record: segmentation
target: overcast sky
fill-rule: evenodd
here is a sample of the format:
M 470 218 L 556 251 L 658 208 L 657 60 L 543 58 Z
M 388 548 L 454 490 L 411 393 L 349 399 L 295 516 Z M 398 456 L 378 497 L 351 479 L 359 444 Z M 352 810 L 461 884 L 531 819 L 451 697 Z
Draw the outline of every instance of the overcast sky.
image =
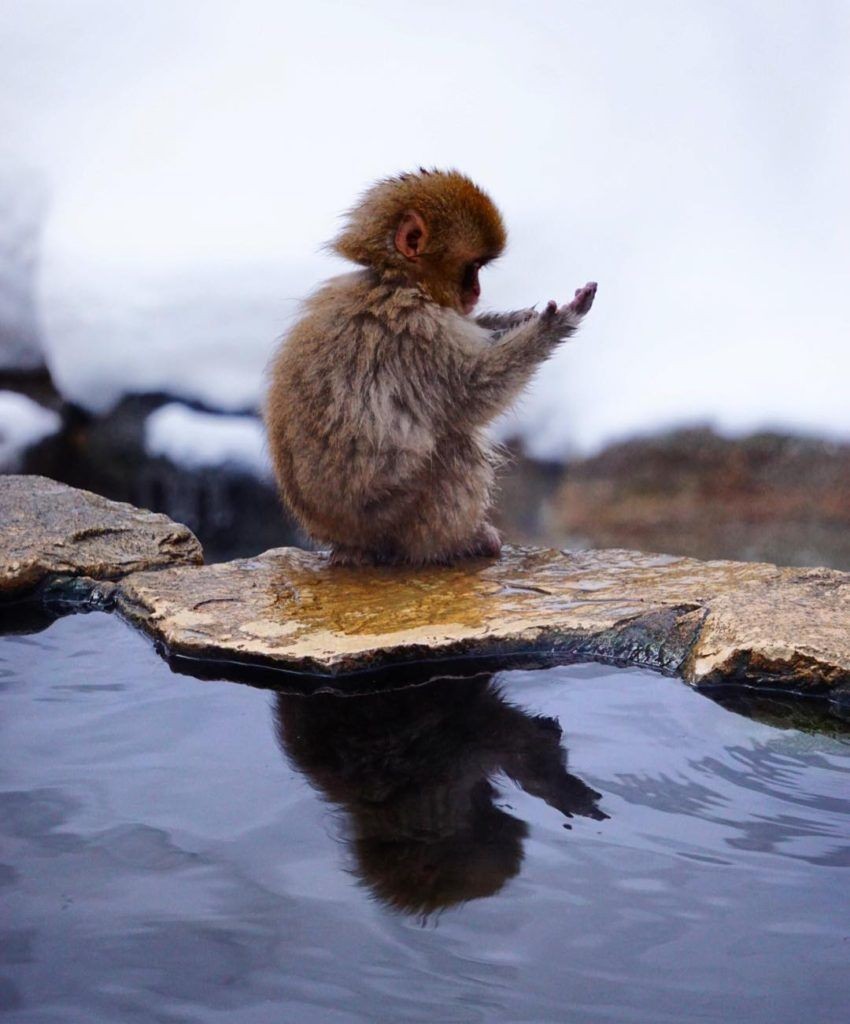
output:
M 189 349 L 207 353 L 198 379 L 218 373 L 219 387 L 199 383 L 196 392 L 220 396 L 223 379 L 239 377 L 237 406 L 259 390 L 261 369 L 299 294 L 344 265 L 318 252 L 357 193 L 372 179 L 418 164 L 459 167 L 479 181 L 503 208 L 511 232 L 510 251 L 483 279 L 485 306 L 508 307 L 570 296 L 588 278 L 600 281 L 598 302 L 579 339 L 542 370 L 520 413 L 528 441 L 542 454 L 592 449 L 610 438 L 680 422 L 710 421 L 729 431 L 779 425 L 850 437 L 850 302 L 850 3 L 771 0 L 562 0 L 558 2 L 406 2 L 216 3 L 5 0 L 0 41 L 0 160 L 43 174 L 50 199 L 43 282 L 50 351 L 60 382 L 95 405 L 124 372 L 141 387 L 167 383 Z M 214 289 L 213 317 L 186 312 Z

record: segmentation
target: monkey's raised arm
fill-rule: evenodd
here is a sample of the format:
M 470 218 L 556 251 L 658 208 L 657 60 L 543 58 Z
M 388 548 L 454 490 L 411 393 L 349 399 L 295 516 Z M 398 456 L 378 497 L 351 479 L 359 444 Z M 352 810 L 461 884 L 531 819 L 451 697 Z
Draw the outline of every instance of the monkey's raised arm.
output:
M 493 345 L 482 348 L 477 355 L 470 374 L 467 415 L 478 423 L 485 422 L 504 410 L 523 388 L 540 362 L 546 359 L 559 343 L 573 335 L 592 305 L 597 285 L 592 282 L 577 290 L 572 302 L 559 308 L 555 302 L 549 302 L 542 312 L 531 317 L 508 331 Z

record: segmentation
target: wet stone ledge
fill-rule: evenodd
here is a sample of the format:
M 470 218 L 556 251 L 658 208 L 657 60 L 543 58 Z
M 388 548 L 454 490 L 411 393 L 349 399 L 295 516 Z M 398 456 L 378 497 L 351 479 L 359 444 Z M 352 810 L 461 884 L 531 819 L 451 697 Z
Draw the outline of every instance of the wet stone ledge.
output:
M 644 666 L 680 676 L 695 686 L 738 684 L 829 696 L 844 708 L 850 706 L 850 574 L 828 569 L 780 568 L 770 564 L 712 561 L 618 550 L 568 552 L 508 547 L 499 561 L 475 560 L 449 567 L 353 569 L 329 566 L 326 556 L 285 547 L 228 563 L 201 566 L 201 548 L 188 530 L 166 518 L 37 477 L 0 477 L 0 596 L 15 596 L 43 584 L 78 597 L 104 579 L 118 612 L 157 641 L 161 649 L 181 671 L 243 679 L 254 670 L 316 675 L 326 679 L 405 666 L 403 677 L 411 680 L 413 666 L 453 663 L 542 664 L 581 658 Z
M 4 475 L 0 477 L 0 599 L 14 599 L 24 596 L 50 580 L 65 577 L 83 577 L 95 580 L 114 580 L 132 572 L 182 564 L 200 564 L 204 560 L 200 544 L 188 529 L 164 516 L 121 503 L 38 476 Z
M 652 667 L 704 686 L 734 682 L 850 699 L 850 574 L 824 569 L 785 569 L 759 563 L 711 562 L 617 550 L 565 553 L 551 550 L 507 548 L 499 561 L 477 560 L 450 567 L 357 570 L 329 566 L 324 555 L 280 548 L 253 558 L 199 568 L 177 568 L 129 576 L 118 586 L 118 605 L 124 616 L 161 641 L 171 655 L 200 662 L 214 660 L 334 676 L 415 662 L 523 655 L 533 663 L 581 658 Z

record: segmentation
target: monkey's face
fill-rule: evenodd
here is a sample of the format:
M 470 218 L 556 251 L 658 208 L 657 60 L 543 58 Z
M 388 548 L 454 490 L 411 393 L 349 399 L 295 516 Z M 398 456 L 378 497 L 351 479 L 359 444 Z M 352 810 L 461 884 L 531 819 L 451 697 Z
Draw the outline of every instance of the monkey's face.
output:
M 468 315 L 473 311 L 481 296 L 479 272 L 488 261 L 488 254 L 471 254 L 467 252 L 424 255 L 415 270 L 413 275 L 433 300 L 442 306 L 453 309 L 463 315 Z
M 480 270 L 494 257 L 492 253 L 480 251 L 476 252 L 465 247 L 438 254 L 424 255 L 417 269 L 419 282 L 434 301 L 441 305 L 455 310 L 463 315 L 471 315 L 481 296 Z
M 405 210 L 395 228 L 393 239 L 396 255 L 407 274 L 421 285 L 435 302 L 468 316 L 478 303 L 481 293 L 479 274 L 482 267 L 499 254 L 504 244 L 504 234 L 500 220 L 495 225 L 486 217 L 467 214 L 448 223 L 438 215 L 429 219 L 416 209 Z

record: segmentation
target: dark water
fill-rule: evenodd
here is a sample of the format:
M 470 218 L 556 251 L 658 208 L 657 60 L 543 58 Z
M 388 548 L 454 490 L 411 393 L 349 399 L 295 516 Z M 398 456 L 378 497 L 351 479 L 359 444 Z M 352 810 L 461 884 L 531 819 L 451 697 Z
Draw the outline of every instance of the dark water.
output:
M 0 789 L 0 1004 L 14 1022 L 389 1022 L 829 1022 L 845 1019 L 850 992 L 850 747 L 846 738 L 777 728 L 728 711 L 676 682 L 647 673 L 588 665 L 431 683 L 416 689 L 367 697 L 299 697 L 173 675 L 142 639 L 113 618 L 95 614 L 62 619 L 37 635 L 0 638 L 2 733 Z

